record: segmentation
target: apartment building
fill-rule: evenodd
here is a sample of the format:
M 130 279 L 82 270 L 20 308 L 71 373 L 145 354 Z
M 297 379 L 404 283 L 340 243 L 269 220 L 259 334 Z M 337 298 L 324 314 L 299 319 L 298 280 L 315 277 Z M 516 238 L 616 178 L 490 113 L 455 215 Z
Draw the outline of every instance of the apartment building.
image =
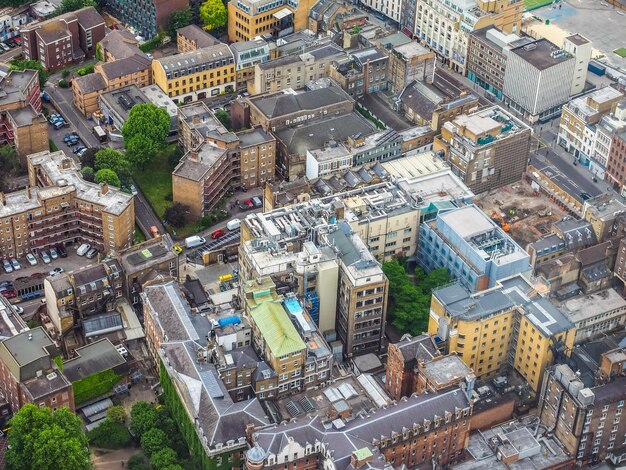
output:
M 108 62 L 96 64 L 93 73 L 72 80 L 73 103 L 85 115 L 91 115 L 99 110 L 99 95 L 133 85 L 143 88 L 152 84 L 152 75 L 151 60 L 137 48 L 138 53 L 132 56 Z
M 108 32 L 104 38 L 98 43 L 97 47 L 101 52 L 101 57 L 104 62 L 110 62 L 129 57 L 134 55 L 140 52 L 139 47 L 139 42 L 136 38 L 130 31 L 115 29 Z
M 613 136 L 626 130 L 626 100 L 623 100 L 616 104 L 615 111 L 611 114 L 602 116 L 596 127 L 595 144 L 592 155 L 590 159 L 589 170 L 600 179 L 605 179 L 612 184 L 616 184 L 616 179 L 611 177 L 611 173 L 607 172 L 608 163 L 612 148 Z M 616 162 L 613 162 L 614 167 Z
M 106 27 L 104 20 L 93 7 L 87 7 L 76 11 L 64 14 L 42 22 L 34 22 L 24 26 L 20 31 L 23 55 L 25 59 L 39 61 L 46 70 L 52 71 L 73 63 L 79 63 L 94 57 L 97 43 L 105 37 Z
M 613 185 L 614 189 L 619 190 L 621 194 L 626 194 L 624 187 L 624 183 L 626 182 L 626 131 L 622 130 L 621 132 L 615 132 L 612 136 L 610 150 L 607 165 L 606 178 L 609 183 Z
M 234 91 L 236 80 L 234 57 L 228 45 L 219 43 L 211 46 L 172 56 L 155 59 L 152 63 L 152 74 L 154 82 L 177 103 L 186 103 L 199 100 L 229 92 Z
M 597 130 L 597 126 L 601 118 L 614 112 L 618 103 L 625 97 L 622 93 L 611 87 L 606 87 L 573 99 L 562 107 L 557 143 L 564 148 L 585 166 L 590 166 L 594 153 Z
M 1 195 L 0 222 L 5 229 L 0 239 L 0 251 L 3 257 L 21 257 L 28 253 L 59 244 L 88 243 L 102 252 L 118 251 L 131 245 L 134 239 L 134 208 L 132 196 L 106 185 L 98 185 L 84 181 L 76 164 L 61 151 L 51 153 L 47 151 L 28 156 L 29 187 L 24 190 Z
M 258 94 L 278 91 L 291 88 L 296 89 L 303 88 L 308 83 L 328 76 L 332 62 L 346 56 L 344 50 L 333 44 L 329 44 L 319 47 L 313 47 L 301 54 L 284 56 L 255 65 L 253 94 Z
M 42 113 L 41 94 L 39 80 L 37 71 L 32 70 L 18 71 L 10 70 L 9 66 L 0 66 L 0 142 L 14 146 L 20 158 L 20 162 L 23 168 L 27 167 L 27 155 L 49 149 L 48 134 L 48 123 Z
M 74 395 L 72 385 L 55 363 L 54 358 L 60 354 L 58 348 L 41 326 L 33 329 L 26 329 L 0 342 L 0 389 L 4 397 L 10 405 L 14 414 L 26 404 L 33 404 L 40 407 L 48 407 L 55 410 L 61 407 L 66 407 L 74 413 Z
M 616 232 L 616 223 L 626 211 L 626 205 L 621 198 L 611 191 L 607 191 L 586 202 L 583 206 L 583 211 L 582 218 L 591 224 L 597 239 L 601 244 L 614 236 Z
M 412 468 L 437 462 L 442 465 L 447 465 L 461 458 L 469 430 L 469 424 L 472 413 L 471 395 L 474 383 L 469 383 L 465 390 L 457 389 L 446 392 L 413 396 L 372 413 L 369 418 L 355 418 L 346 422 L 340 418 L 332 423 L 326 423 L 322 416 L 311 416 L 281 425 L 253 431 L 251 448 L 245 454 L 245 465 L 249 470 L 277 469 L 285 466 L 310 469 L 332 465 L 336 468 L 372 468 L 383 469 L 407 467 Z
M 176 43 L 178 52 L 182 54 L 193 51 L 213 46 L 221 42 L 215 38 L 198 26 L 194 24 L 178 29 L 176 32 L 177 38 Z
M 500 375 L 510 369 L 517 371 L 528 384 L 534 392 L 539 393 L 545 369 L 551 365 L 557 356 L 569 356 L 574 344 L 575 328 L 572 322 L 546 299 L 536 295 L 530 283 L 520 274 L 498 282 L 494 288 L 473 294 L 458 284 L 440 288 L 433 293 L 428 330 L 429 335 L 437 335 L 441 339 L 440 348 L 446 353 L 455 352 L 474 372 L 478 378 Z
M 617 376 L 604 383 L 597 383 L 590 387 L 586 387 L 577 374 L 567 364 L 559 364 L 547 370 L 544 375 L 542 391 L 539 402 L 539 416 L 542 424 L 559 439 L 566 451 L 576 456 L 577 462 L 587 465 L 616 457 L 615 464 L 626 458 L 623 449 L 626 432 L 626 421 L 621 420 L 626 398 L 626 376 Z
M 270 46 L 268 42 L 261 38 L 256 38 L 249 41 L 237 42 L 230 45 L 230 48 L 233 54 L 236 66 L 236 87 L 237 91 L 248 92 L 253 86 L 254 79 L 255 65 L 261 63 L 268 61 L 270 58 Z
M 420 231 L 418 249 L 418 262 L 428 271 L 438 268 L 446 268 L 452 277 L 458 280 L 460 284 L 474 292 L 494 287 L 499 280 L 521 273 L 530 272 L 529 255 L 483 212 L 473 205 L 439 212 L 434 220 L 420 225 Z
M 238 146 L 240 154 L 240 180 L 242 185 L 246 188 L 252 188 L 261 187 L 265 184 L 274 181 L 276 154 L 275 155 L 276 141 L 272 135 L 267 133 L 260 127 L 255 128 L 237 133 L 239 141 Z
M 457 1 L 450 2 L 438 1 L 431 2 L 424 0 L 416 2 L 411 2 L 404 0 L 402 9 L 401 25 L 422 44 L 430 48 L 442 61 L 450 66 L 455 71 L 465 74 L 467 63 L 467 54 L 468 38 L 471 32 L 491 25 L 506 33 L 516 33 L 521 31 L 521 23 L 524 6 L 521 1 L 499 0 L 495 2 L 485 2 L 481 0 Z
M 249 41 L 257 37 L 269 34 L 275 37 L 281 37 L 297 31 L 303 30 L 308 27 L 308 13 L 315 3 L 313 0 L 237 0 L 228 3 L 228 36 L 231 42 Z
M 435 54 L 416 42 L 409 42 L 409 43 L 393 47 L 389 52 L 389 61 L 390 73 L 388 75 L 391 91 L 396 94 L 400 94 L 408 84 L 416 80 L 431 83 L 433 79 L 435 64 Z
M 433 151 L 443 150 L 443 159 L 449 162 L 454 172 L 477 194 L 517 182 L 521 179 L 527 167 L 532 132 L 529 126 L 514 117 L 498 105 L 481 110 L 457 116 L 450 122 L 444 123 L 441 129 L 441 135 L 436 137 L 433 144 Z
M 149 39 L 158 34 L 160 30 L 167 30 L 169 23 L 171 14 L 176 11 L 182 10 L 189 6 L 188 0 L 112 0 L 107 2 L 107 8 L 115 18 L 131 27 L 135 33 L 147 39 Z
M 585 88 L 588 67 L 592 53 L 592 42 L 580 34 L 574 34 L 564 38 L 563 45 L 563 49 L 574 57 L 576 61 L 570 92 L 570 96 L 575 96 L 583 92 Z
M 378 48 L 373 47 L 369 47 L 355 51 L 346 58 L 343 58 L 333 63 L 330 68 L 329 75 L 337 84 L 353 98 L 357 98 L 367 94 L 386 90 L 388 86 L 389 69 L 388 67 L 389 59 L 388 55 Z
M 513 33 L 505 33 L 491 26 L 473 31 L 468 37 L 467 60 L 467 77 L 488 91 L 501 101 L 508 55 L 510 49 L 531 43 L 535 39 L 528 37 L 522 37 Z
M 542 119 L 547 119 L 559 113 L 563 104 L 567 102 L 569 98 L 577 62 L 575 56 L 544 39 L 511 49 L 508 57 L 503 89 L 504 102 L 531 124 Z
M 402 5 L 402 1 L 398 0 L 387 1 L 381 0 L 364 0 L 361 4 L 371 9 L 381 13 L 395 22 L 400 23 L 401 16 L 402 14 L 401 9 Z

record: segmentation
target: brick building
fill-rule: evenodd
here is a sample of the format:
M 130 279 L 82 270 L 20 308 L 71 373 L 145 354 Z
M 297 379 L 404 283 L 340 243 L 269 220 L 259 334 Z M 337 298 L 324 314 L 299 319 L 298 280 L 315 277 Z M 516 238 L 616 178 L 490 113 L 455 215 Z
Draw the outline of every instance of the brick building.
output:
M 220 43 L 220 41 L 215 38 L 198 26 L 194 24 L 181 28 L 176 31 L 177 35 L 177 49 L 179 53 L 184 53 L 212 46 Z
M 626 130 L 618 133 L 613 134 L 612 138 L 610 151 L 608 159 L 606 172 L 607 176 L 606 179 L 615 188 L 620 191 L 626 180 Z
M 41 407 L 46 406 L 54 410 L 63 406 L 68 407 L 73 413 L 74 409 L 74 396 L 71 384 L 59 369 L 53 359 L 60 354 L 56 346 L 41 326 L 34 329 L 27 330 L 5 340 L 0 343 L 0 389 L 11 406 L 13 413 L 17 412 L 23 405 L 31 403 Z
M 107 9 L 115 18 L 135 29 L 137 33 L 147 39 L 149 39 L 158 34 L 159 30 L 167 30 L 171 14 L 176 11 L 182 10 L 189 6 L 189 0 L 111 0 L 106 3 Z
M 95 56 L 96 44 L 105 37 L 106 27 L 104 20 L 93 7 L 87 7 L 76 11 L 64 14 L 46 21 L 31 23 L 22 28 L 20 32 L 23 52 L 25 60 L 35 60 L 41 62 L 45 69 L 52 71 L 73 63 L 80 63 Z

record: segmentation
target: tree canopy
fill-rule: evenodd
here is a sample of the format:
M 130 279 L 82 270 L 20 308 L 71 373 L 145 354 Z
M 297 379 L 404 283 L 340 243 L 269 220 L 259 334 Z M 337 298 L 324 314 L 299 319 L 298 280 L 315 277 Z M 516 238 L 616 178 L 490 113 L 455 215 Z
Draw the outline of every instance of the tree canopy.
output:
M 58 15 L 78 10 L 82 8 L 91 6 L 95 8 L 99 5 L 93 0 L 62 0 L 60 5 L 55 12 L 55 15 Z
M 97 170 L 108 169 L 112 171 L 121 179 L 130 175 L 130 165 L 126 155 L 113 149 L 106 148 L 98 151 L 95 155 L 95 169 Z
M 38 72 L 38 76 L 40 85 L 40 88 L 43 88 L 48 78 L 48 73 L 41 63 L 35 60 L 31 60 L 13 59 L 10 63 L 10 68 L 17 71 L 30 70 L 34 70 Z
M 175 11 L 170 15 L 168 27 L 168 31 L 170 38 L 175 42 L 177 38 L 177 30 L 184 27 L 189 26 L 192 22 L 192 11 L 190 7 L 183 8 L 185 9 Z
M 389 281 L 389 295 L 388 320 L 403 333 L 409 333 L 413 335 L 420 334 L 427 330 L 432 290 L 449 282 L 450 278 L 446 269 L 436 269 L 427 274 L 417 268 L 414 281 L 408 276 L 403 266 L 396 258 L 394 260 L 383 263 L 383 270 Z
M 148 163 L 154 158 L 159 149 L 154 142 L 144 135 L 138 134 L 129 139 L 126 145 L 126 155 L 130 164 L 137 168 L 145 168 Z
M 119 178 L 116 173 L 109 169 L 105 168 L 97 171 L 94 178 L 94 182 L 98 184 L 102 183 L 106 183 L 111 186 L 120 187 L 121 183 Z
M 220 109 L 219 109 L 214 112 L 215 116 L 228 130 L 232 131 L 232 122 L 230 114 L 224 110 Z
M 122 405 L 116 405 L 107 409 L 106 416 L 108 417 L 105 419 L 121 424 L 125 424 L 127 419 L 127 413 Z
M 150 459 L 150 465 L 156 470 L 163 470 L 173 465 L 176 465 L 178 458 L 176 452 L 172 449 L 168 447 L 165 447 L 154 453 Z
M 141 438 L 143 434 L 151 429 L 156 427 L 159 420 L 159 414 L 155 407 L 149 403 L 144 401 L 138 401 L 133 406 L 131 410 L 131 420 L 130 429 L 137 437 Z
M 188 213 L 190 209 L 189 206 L 177 202 L 166 208 L 164 216 L 166 220 L 175 227 L 180 228 L 184 226 L 186 222 L 187 213 Z
M 64 407 L 54 412 L 49 408 L 45 407 L 41 408 L 31 404 L 27 404 L 19 410 L 9 422 L 10 428 L 8 435 L 8 448 L 6 452 L 6 461 L 8 470 L 28 470 L 32 469 L 49 470 L 86 470 L 91 469 L 87 439 L 81 428 L 82 424 L 79 418 Z
M 227 24 L 228 18 L 227 10 L 222 0 L 206 0 L 199 8 L 200 17 L 206 30 L 212 30 L 222 28 Z
M 166 110 L 151 103 L 145 103 L 133 106 L 125 123 L 122 128 L 122 135 L 126 146 L 130 140 L 139 135 L 145 136 L 150 141 L 159 149 L 163 148 L 167 143 L 167 138 L 170 127 L 170 117 Z
M 141 446 L 144 451 L 146 455 L 150 456 L 158 452 L 159 450 L 168 446 L 168 438 L 164 431 L 158 428 L 151 428 L 142 435 L 141 440 Z

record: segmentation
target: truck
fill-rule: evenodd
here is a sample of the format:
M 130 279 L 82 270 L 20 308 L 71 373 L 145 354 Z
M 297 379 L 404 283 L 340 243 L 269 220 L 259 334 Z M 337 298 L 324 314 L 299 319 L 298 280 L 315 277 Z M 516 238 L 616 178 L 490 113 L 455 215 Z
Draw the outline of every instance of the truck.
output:
M 188 249 L 203 245 L 206 243 L 206 239 L 203 237 L 197 236 L 192 236 L 185 239 L 185 245 Z
M 236 218 L 234 218 L 228 222 L 226 226 L 229 231 L 233 231 L 239 229 L 241 225 L 241 223 L 240 219 Z
M 99 125 L 93 127 L 93 132 L 100 142 L 106 142 L 107 138 L 107 134 L 105 130 L 100 126 Z

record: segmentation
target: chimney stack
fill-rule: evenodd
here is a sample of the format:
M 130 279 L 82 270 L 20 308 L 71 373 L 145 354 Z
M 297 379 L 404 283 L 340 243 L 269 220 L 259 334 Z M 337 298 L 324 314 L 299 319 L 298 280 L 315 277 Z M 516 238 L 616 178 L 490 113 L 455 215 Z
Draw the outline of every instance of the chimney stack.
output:
M 103 182 L 102 184 L 101 182 L 100 195 L 102 195 L 103 196 L 107 194 L 109 190 L 109 188 L 108 184 Z

